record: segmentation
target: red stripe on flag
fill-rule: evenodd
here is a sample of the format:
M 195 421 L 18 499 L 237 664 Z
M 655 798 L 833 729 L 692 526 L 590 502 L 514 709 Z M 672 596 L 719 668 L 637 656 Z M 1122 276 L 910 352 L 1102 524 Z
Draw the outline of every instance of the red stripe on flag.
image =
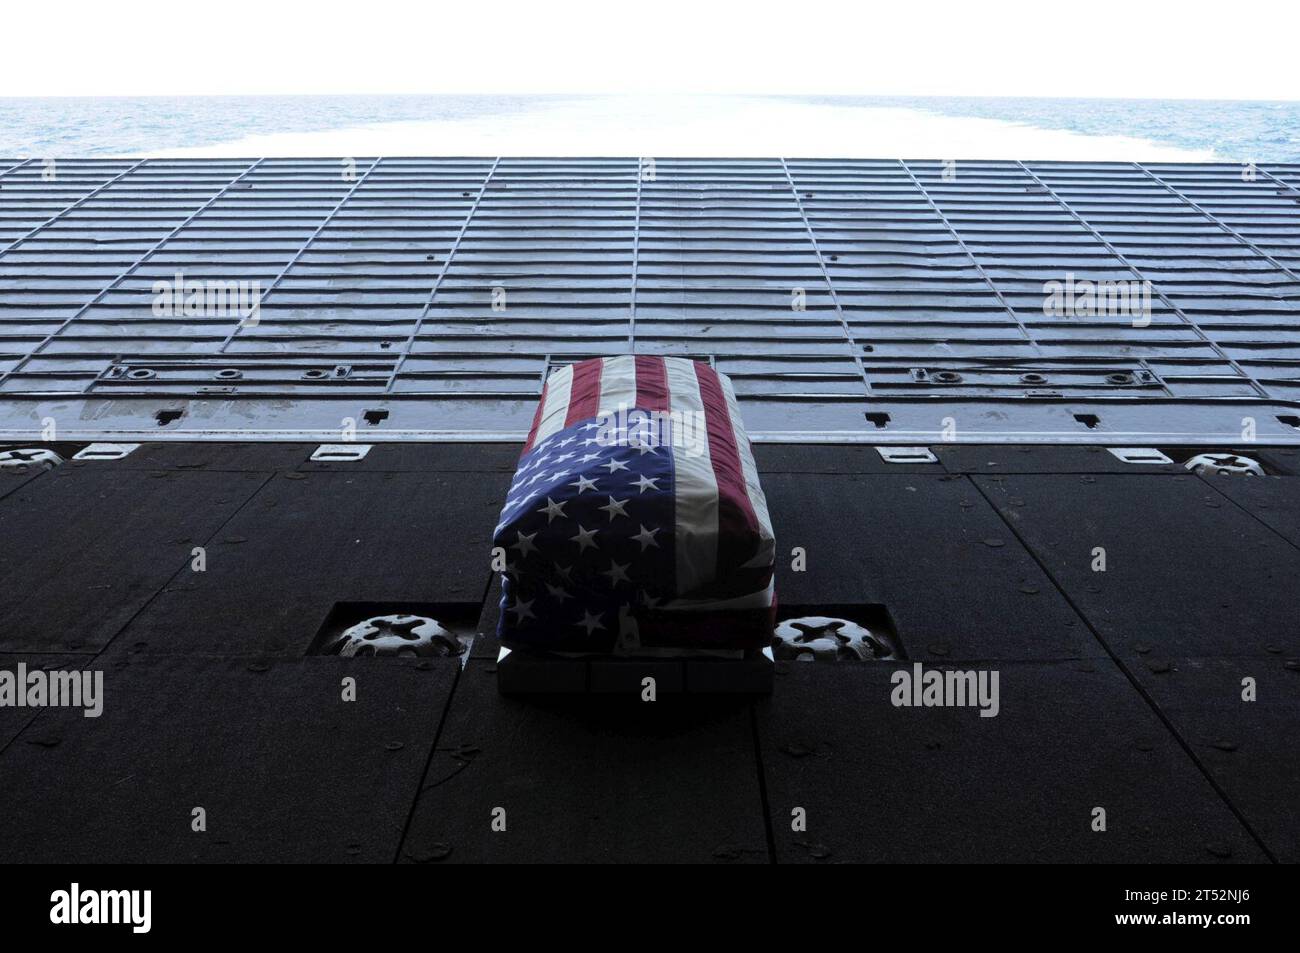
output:
M 752 543 L 756 538 L 757 519 L 747 493 L 744 473 L 735 439 L 726 398 L 716 373 L 706 365 L 696 362 L 694 366 L 704 408 L 711 463 L 718 487 L 718 518 L 719 522 L 718 569 L 720 575 L 725 576 L 750 559 L 754 555 Z
M 604 363 L 603 359 L 591 359 L 574 365 L 569 404 L 564 426 L 568 427 L 583 420 L 595 417 L 599 410 L 599 401 L 601 389 L 601 378 Z
M 535 413 L 530 430 L 525 443 L 521 456 L 528 454 L 532 449 L 538 432 L 547 396 L 547 391 L 548 385 L 544 384 L 540 395 Z
M 669 411 L 669 394 L 666 369 L 663 357 L 643 356 L 635 357 L 636 381 L 636 407 L 648 411 Z

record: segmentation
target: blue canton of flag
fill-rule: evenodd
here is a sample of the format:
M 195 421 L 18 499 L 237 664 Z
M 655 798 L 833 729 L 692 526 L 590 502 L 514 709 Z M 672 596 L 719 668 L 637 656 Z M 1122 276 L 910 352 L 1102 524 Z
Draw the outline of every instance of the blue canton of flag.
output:
M 628 612 L 640 606 L 653 607 L 671 596 L 675 561 L 673 527 L 673 459 L 670 447 L 602 446 L 595 420 L 558 431 L 532 450 L 515 474 L 494 542 L 507 551 L 507 569 L 504 574 L 501 635 L 539 647 L 579 647 L 593 651 L 611 648 L 628 624 Z

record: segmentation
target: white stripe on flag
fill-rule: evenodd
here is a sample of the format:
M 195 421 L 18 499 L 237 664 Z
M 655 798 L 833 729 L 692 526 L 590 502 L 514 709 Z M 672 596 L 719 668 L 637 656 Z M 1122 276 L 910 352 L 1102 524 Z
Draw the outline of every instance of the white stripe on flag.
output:
M 598 416 L 612 415 L 620 411 L 620 406 L 629 410 L 635 406 L 636 388 L 635 360 L 633 356 L 604 357 L 600 385 L 600 395 L 598 405 Z
M 535 448 L 551 435 L 563 429 L 568 414 L 573 376 L 573 366 L 569 365 L 552 374 L 547 381 L 547 395 L 533 448 Z
M 663 358 L 670 384 L 670 409 L 674 411 L 686 413 L 703 413 L 704 409 L 696 375 L 695 361 L 683 358 Z M 674 376 L 674 369 L 683 378 L 689 377 L 690 386 L 679 392 L 671 386 L 671 381 Z M 702 421 L 698 431 L 702 436 L 707 435 L 707 430 Z
M 675 514 L 676 593 L 686 595 L 715 580 L 716 576 L 719 525 L 717 480 L 713 469 L 707 439 L 695 445 L 670 447 L 674 468 Z M 693 362 L 681 359 L 669 359 L 665 361 L 670 411 L 690 412 L 703 406 Z

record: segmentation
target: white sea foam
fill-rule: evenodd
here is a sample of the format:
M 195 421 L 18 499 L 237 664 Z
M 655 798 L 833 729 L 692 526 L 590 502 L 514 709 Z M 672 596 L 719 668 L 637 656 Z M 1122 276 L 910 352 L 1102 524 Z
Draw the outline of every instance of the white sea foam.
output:
M 943 116 L 917 109 L 812 103 L 755 97 L 619 96 L 538 102 L 534 107 L 504 114 L 367 124 L 321 131 L 257 134 L 213 145 L 155 150 L 157 156 L 413 156 L 417 155 L 646 156 L 794 156 L 998 159 L 1067 159 L 1083 161 L 1205 161 L 1215 158 L 1213 150 L 1180 148 L 1130 136 L 1085 134 L 994 119 Z

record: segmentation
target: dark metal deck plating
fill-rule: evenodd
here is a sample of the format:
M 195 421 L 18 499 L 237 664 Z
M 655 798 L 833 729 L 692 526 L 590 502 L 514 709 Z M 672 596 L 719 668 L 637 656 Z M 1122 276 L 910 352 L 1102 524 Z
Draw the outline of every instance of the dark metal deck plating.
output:
M 871 447 L 764 445 L 755 452 L 781 554 L 806 547 L 806 572 L 782 557 L 775 568 L 782 611 L 799 616 L 885 609 L 906 661 L 776 662 L 773 693 L 759 698 L 661 692 L 651 705 L 635 690 L 577 697 L 502 697 L 495 628 L 499 603 L 488 556 L 518 445 L 385 443 L 352 463 L 313 460 L 313 444 L 147 443 L 121 459 L 73 460 L 47 471 L 0 468 L 0 670 L 103 671 L 103 717 L 87 719 L 79 708 L 0 708 L 0 843 L 8 862 L 295 861 L 1105 862 L 1294 862 L 1300 858 L 1300 771 L 1293 749 L 1299 723 L 1300 449 L 1267 455 L 1274 477 L 1196 475 L 1175 464 L 1129 464 L 1098 447 L 933 446 L 933 462 L 887 463 Z M 320 630 L 340 607 L 438 605 L 435 618 L 478 620 L 470 658 L 355 658 L 312 654 Z M 986 719 L 970 707 L 894 706 L 893 673 L 914 667 L 1000 673 L 1000 714 Z M 192 807 L 206 809 L 208 832 L 190 829 Z M 508 811 L 509 832 L 492 830 L 493 809 Z M 343 678 L 356 679 L 356 702 L 340 699 Z M 1104 834 L 1089 826 L 1098 805 L 1109 818 Z M 193 547 L 206 549 L 206 571 L 194 571 Z M 1105 547 L 1106 572 L 1095 571 L 1093 546 Z M 806 832 L 791 825 L 796 808 L 807 814 Z

